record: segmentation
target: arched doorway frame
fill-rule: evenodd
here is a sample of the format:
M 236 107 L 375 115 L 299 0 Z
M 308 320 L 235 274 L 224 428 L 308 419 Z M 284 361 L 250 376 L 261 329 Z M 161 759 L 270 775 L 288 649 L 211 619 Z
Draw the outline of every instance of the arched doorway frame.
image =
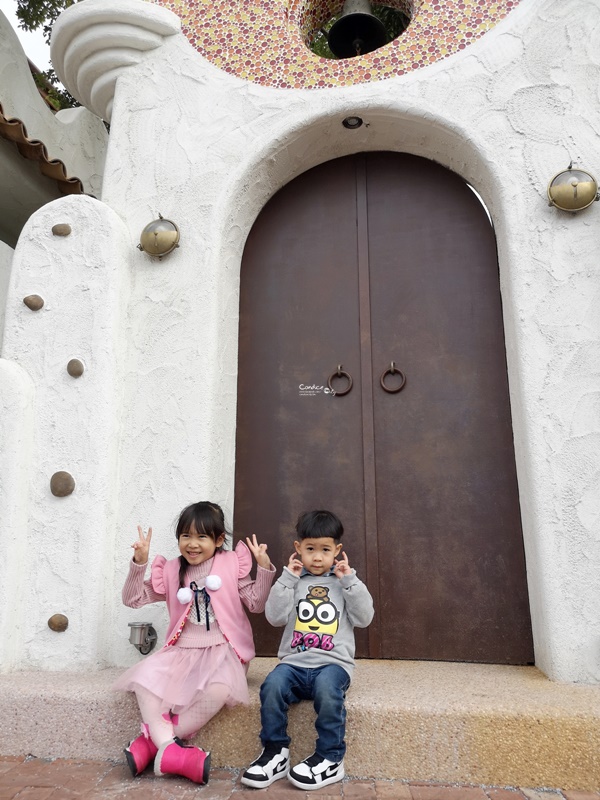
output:
M 510 196 L 506 189 L 507 177 L 502 175 L 502 164 L 492 159 L 484 141 L 477 141 L 469 131 L 435 111 L 414 113 L 398 101 L 383 105 L 358 103 L 350 108 L 345 97 L 327 112 L 309 114 L 300 124 L 297 119 L 281 125 L 252 152 L 248 153 L 224 186 L 214 212 L 214 257 L 220 265 L 218 296 L 223 327 L 219 350 L 223 361 L 237 366 L 239 279 L 244 245 L 255 219 L 269 199 L 283 186 L 305 171 L 323 162 L 366 150 L 405 152 L 433 160 L 458 174 L 474 188 L 483 200 L 494 223 L 497 244 L 511 408 L 532 624 L 536 662 L 543 670 L 546 657 L 551 661 L 551 645 L 546 639 L 548 624 L 546 617 L 544 578 L 540 565 L 533 486 L 533 470 L 520 377 L 523 362 L 520 351 L 519 324 L 513 300 L 512 279 L 518 267 L 518 238 L 514 230 L 515 218 L 509 212 Z M 220 415 L 218 435 L 232 458 L 222 457 L 222 483 L 233 504 L 234 488 L 237 369 L 228 369 L 220 389 L 228 399 L 226 413 Z M 363 127 L 355 131 L 345 129 L 341 122 L 348 115 L 358 115 L 365 121 Z

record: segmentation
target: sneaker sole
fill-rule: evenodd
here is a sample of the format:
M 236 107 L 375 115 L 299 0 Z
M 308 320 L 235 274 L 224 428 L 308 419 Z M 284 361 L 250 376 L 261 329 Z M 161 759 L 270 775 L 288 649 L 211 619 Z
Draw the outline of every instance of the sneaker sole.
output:
M 203 777 L 201 786 L 208 784 L 211 761 L 211 752 L 206 750 L 206 755 L 203 767 Z
M 263 781 L 250 777 L 242 776 L 241 781 L 242 784 L 249 787 L 259 789 L 266 788 L 276 781 L 285 777 L 289 777 L 289 766 L 287 769 L 275 775 L 269 779 L 268 778 Z
M 131 771 L 133 777 L 138 777 L 140 773 L 137 770 L 137 766 L 134 758 L 132 753 L 127 749 L 125 749 L 124 752 L 126 759 L 128 765 Z
M 289 781 L 296 787 L 308 791 L 317 790 L 339 781 L 345 777 L 345 772 L 342 768 L 341 772 L 333 776 L 318 783 L 306 783 L 293 777 L 291 773 L 287 776 Z

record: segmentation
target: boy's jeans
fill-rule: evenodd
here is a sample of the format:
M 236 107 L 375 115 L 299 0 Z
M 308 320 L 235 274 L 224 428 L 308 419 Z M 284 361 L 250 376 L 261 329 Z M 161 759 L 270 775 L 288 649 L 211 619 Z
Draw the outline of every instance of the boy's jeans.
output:
M 267 677 L 260 689 L 262 730 L 260 736 L 264 747 L 268 744 L 289 747 L 291 740 L 287 734 L 288 710 L 289 706 L 302 700 L 313 700 L 317 716 L 315 724 L 318 736 L 315 749 L 320 756 L 334 762 L 342 761 L 345 753 L 345 724 L 346 720 L 345 695 L 350 683 L 350 677 L 346 670 L 336 664 L 315 668 L 302 668 L 281 663 Z

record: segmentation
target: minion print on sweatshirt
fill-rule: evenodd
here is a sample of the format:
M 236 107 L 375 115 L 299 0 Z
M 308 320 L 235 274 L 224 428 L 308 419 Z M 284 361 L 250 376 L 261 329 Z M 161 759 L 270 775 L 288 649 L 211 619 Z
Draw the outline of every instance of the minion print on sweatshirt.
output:
M 332 571 L 318 576 L 305 571 L 299 576 L 294 574 L 285 566 L 282 574 L 273 586 L 265 610 L 268 621 L 275 626 L 285 626 L 278 653 L 279 659 L 284 663 L 305 668 L 314 668 L 336 663 L 353 676 L 355 651 L 354 626 L 365 627 L 371 622 L 373 615 L 373 601 L 366 587 L 357 576 L 355 571 L 338 578 Z
M 312 648 L 318 648 L 322 650 L 331 651 L 334 647 L 333 637 L 337 633 L 339 626 L 340 612 L 330 598 L 328 587 L 317 585 L 308 587 L 308 591 L 305 597 L 298 602 L 296 610 L 297 614 L 291 644 L 291 648 L 299 652 Z

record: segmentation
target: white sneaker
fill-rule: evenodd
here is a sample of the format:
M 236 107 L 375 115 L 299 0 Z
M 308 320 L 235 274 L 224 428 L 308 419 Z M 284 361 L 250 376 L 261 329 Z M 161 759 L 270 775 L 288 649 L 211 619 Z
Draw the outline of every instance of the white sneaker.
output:
M 261 754 L 248 768 L 243 774 L 241 779 L 241 783 L 252 788 L 264 788 L 269 786 L 275 781 L 283 778 L 288 775 L 290 768 L 289 749 L 285 747 L 268 746 L 263 749 Z
M 314 753 L 313 755 L 291 769 L 288 775 L 288 780 L 296 787 L 306 790 L 314 790 L 342 780 L 345 774 L 343 760 L 340 762 L 333 762 Z

